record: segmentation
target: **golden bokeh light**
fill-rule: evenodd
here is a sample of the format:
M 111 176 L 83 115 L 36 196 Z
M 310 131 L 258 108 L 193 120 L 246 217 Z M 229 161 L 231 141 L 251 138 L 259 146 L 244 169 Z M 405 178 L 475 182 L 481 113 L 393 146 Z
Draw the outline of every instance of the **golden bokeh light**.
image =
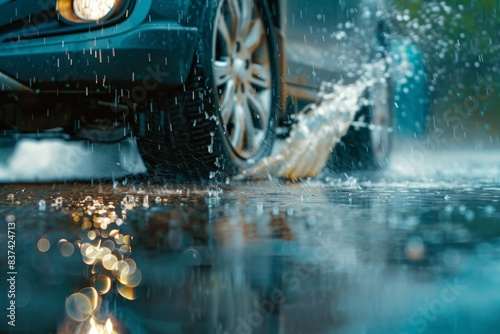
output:
M 89 231 L 87 235 L 89 239 L 93 241 L 94 240 L 96 239 L 97 235 L 96 231 L 94 230 L 90 230 L 92 231 Z
M 131 255 L 131 247 L 129 245 L 123 244 L 125 245 L 120 246 L 119 251 L 124 257 L 127 257 Z
M 37 246 L 37 247 L 39 251 L 44 253 L 48 251 L 50 248 L 50 241 L 46 238 L 42 238 L 38 241 Z
M 102 259 L 103 267 L 108 270 L 113 271 L 111 270 L 115 270 L 118 260 L 115 255 L 110 254 L 106 254 Z
M 115 243 L 111 240 L 107 240 L 102 243 L 101 247 L 106 248 L 107 248 L 111 251 L 113 251 L 115 248 Z
M 69 241 L 68 240 L 63 238 L 59 240 L 58 243 L 58 248 L 60 251 L 61 246 L 65 243 Z
M 133 300 L 137 298 L 135 288 L 142 282 L 142 274 L 134 260 L 130 258 L 132 251 L 131 243 L 133 239 L 133 235 L 122 233 L 121 227 L 125 222 L 127 210 L 138 206 L 135 196 L 127 196 L 121 203 L 121 210 L 117 210 L 111 201 L 107 206 L 101 197 L 93 199 L 89 195 L 71 215 L 72 223 L 81 225 L 80 239 L 73 241 L 61 238 L 57 243 L 58 250 L 63 257 L 71 257 L 78 249 L 86 266 L 84 272 L 85 277 L 89 278 L 89 286 L 70 296 L 66 301 L 66 312 L 69 320 L 80 322 L 77 328 L 81 333 L 93 333 L 104 334 L 117 333 L 112 320 L 106 312 L 101 309 L 104 296 L 114 289 L 119 295 L 128 300 Z M 41 238 L 38 242 L 37 247 L 40 252 L 47 252 L 51 246 L 50 241 L 46 238 Z M 113 299 L 118 295 L 113 294 Z
M 61 251 L 62 256 L 66 257 L 70 257 L 74 252 L 74 246 L 72 243 L 66 242 L 62 244 L 60 248 L 60 253 Z
M 127 234 L 128 235 L 124 235 L 123 239 L 123 243 L 129 245 L 130 245 L 131 239 L 132 239 L 131 235 Z
M 135 289 L 132 287 L 127 286 L 118 282 L 116 286 L 117 286 L 117 290 L 120 295 L 126 299 L 130 300 L 134 300 L 137 298 Z
M 90 281 L 92 286 L 95 288 L 98 293 L 102 295 L 108 293 L 111 287 L 111 281 L 110 277 L 100 274 L 96 274 L 98 275 L 93 276 Z
M 123 261 L 128 264 L 129 270 L 129 274 L 130 274 L 134 273 L 137 268 L 137 264 L 136 263 L 133 259 L 129 258 L 128 258 Z
M 119 245 L 125 244 L 124 243 L 124 235 L 122 234 L 117 234 L 114 239 L 115 239 L 115 242 Z
M 117 279 L 121 279 L 122 274 L 123 275 L 128 276 L 130 271 L 130 267 L 129 267 L 128 263 L 122 260 L 117 263 L 115 270 L 113 270 L 113 274 Z
M 101 301 L 101 298 L 95 288 L 91 287 L 87 287 L 80 290 L 79 293 L 80 293 L 84 295 L 89 299 L 91 307 L 92 312 L 96 311 L 100 305 Z
M 106 269 L 104 267 L 102 263 L 102 261 L 98 260 L 100 261 L 96 261 L 93 265 L 91 271 L 92 274 L 104 273 Z
M 65 306 L 66 306 L 66 312 L 70 318 L 76 321 L 82 322 L 89 318 L 93 311 L 92 304 L 88 297 L 84 294 L 79 292 L 73 294 L 67 298 Z
M 84 221 L 81 228 L 83 232 L 90 230 L 92 228 L 92 224 L 88 218 L 86 217 L 85 216 Z

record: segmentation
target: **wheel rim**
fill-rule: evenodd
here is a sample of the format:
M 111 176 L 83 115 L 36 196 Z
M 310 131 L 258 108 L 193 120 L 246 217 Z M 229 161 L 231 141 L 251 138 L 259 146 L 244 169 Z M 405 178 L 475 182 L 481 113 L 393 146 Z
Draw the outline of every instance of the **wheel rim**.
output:
M 226 0 L 219 7 L 215 25 L 213 52 L 213 67 L 215 89 L 218 102 L 220 120 L 223 124 L 226 137 L 233 151 L 241 158 L 250 159 L 256 156 L 265 144 L 266 136 L 269 130 L 272 111 L 272 85 L 270 57 L 265 28 L 261 17 L 252 0 Z
M 384 164 L 390 148 L 390 135 L 392 122 L 391 118 L 392 114 L 390 111 L 391 106 L 389 105 L 390 91 L 390 85 L 387 83 L 389 79 L 384 79 L 382 74 L 377 78 L 382 78 L 371 87 L 370 95 L 372 96 L 371 107 L 371 118 L 372 128 L 370 132 L 372 149 L 376 161 L 380 164 Z

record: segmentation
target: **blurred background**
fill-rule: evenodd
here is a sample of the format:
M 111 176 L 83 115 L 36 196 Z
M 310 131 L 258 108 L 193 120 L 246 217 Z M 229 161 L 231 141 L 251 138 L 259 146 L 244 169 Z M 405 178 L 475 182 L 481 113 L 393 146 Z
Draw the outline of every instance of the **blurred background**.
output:
M 395 55 L 394 66 L 399 67 L 395 80 L 398 93 L 395 99 L 396 111 L 401 131 L 411 136 L 424 134 L 425 141 L 444 148 L 473 147 L 479 149 L 500 145 L 499 133 L 500 113 L 499 39 L 500 35 L 499 22 L 500 0 L 473 0 L 467 1 L 451 0 L 439 1 L 395 0 L 392 16 L 394 41 L 392 47 Z M 419 114 L 411 112 L 418 107 L 427 111 L 427 129 L 420 124 Z M 405 105 L 405 101 L 415 101 L 416 95 L 418 103 L 411 102 Z
M 80 167 L 88 178 L 97 177 L 92 183 L 20 184 L 0 184 L 0 220 L 16 223 L 18 324 L 13 333 L 97 333 L 86 321 L 92 315 L 101 327 L 111 322 L 110 332 L 142 333 L 298 333 L 443 334 L 494 333 L 500 326 L 500 156 L 486 150 L 500 148 L 500 128 L 499 22 L 500 0 L 426 1 L 396 0 L 391 8 L 394 99 L 398 135 L 419 141 L 411 147 L 431 158 L 421 159 L 402 144 L 385 174 L 330 175 L 293 184 L 278 180 L 209 185 L 146 185 L 130 181 L 100 183 L 98 167 L 117 178 L 140 167 L 133 143 L 98 147 L 100 151 L 77 144 L 59 150 L 58 156 L 42 154 L 18 156 L 36 161 L 42 176 L 55 175 L 70 179 L 70 173 Z M 34 163 L 21 159 L 0 177 L 23 179 L 26 168 L 32 172 Z M 5 318 L 0 324 L 0 334 L 9 331 Z M 7 291 L 7 280 L 0 280 L 0 291 Z M 28 151 L 37 149 L 33 140 L 26 143 Z M 0 268 L 6 268 L 6 253 L 0 259 Z M 115 269 L 112 254 L 121 261 Z M 0 238 L 7 239 L 3 228 Z

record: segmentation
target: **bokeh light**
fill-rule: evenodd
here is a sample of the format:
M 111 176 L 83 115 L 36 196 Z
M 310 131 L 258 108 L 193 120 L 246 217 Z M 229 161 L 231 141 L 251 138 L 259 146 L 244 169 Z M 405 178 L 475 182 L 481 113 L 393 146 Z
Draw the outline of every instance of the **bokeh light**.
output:
M 88 297 L 84 294 L 79 292 L 71 295 L 66 301 L 66 311 L 69 317 L 74 320 L 80 322 L 84 321 L 89 318 L 93 311 L 92 304 Z
M 44 253 L 48 251 L 50 248 L 50 241 L 46 238 L 42 238 L 38 241 L 37 246 L 37 247 L 39 251 Z

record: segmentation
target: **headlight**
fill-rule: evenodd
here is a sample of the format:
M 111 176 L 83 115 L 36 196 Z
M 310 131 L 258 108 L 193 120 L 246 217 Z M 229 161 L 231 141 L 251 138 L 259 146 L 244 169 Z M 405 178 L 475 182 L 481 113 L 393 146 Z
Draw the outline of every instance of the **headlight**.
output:
M 112 12 L 113 8 L 115 4 L 115 0 L 73 0 L 73 9 L 76 16 L 83 20 L 92 21 L 97 21 L 105 17 Z
M 118 15 L 122 12 L 129 1 L 125 0 L 58 0 L 57 5 L 57 9 L 63 19 L 75 23 L 86 23 L 106 20 Z

